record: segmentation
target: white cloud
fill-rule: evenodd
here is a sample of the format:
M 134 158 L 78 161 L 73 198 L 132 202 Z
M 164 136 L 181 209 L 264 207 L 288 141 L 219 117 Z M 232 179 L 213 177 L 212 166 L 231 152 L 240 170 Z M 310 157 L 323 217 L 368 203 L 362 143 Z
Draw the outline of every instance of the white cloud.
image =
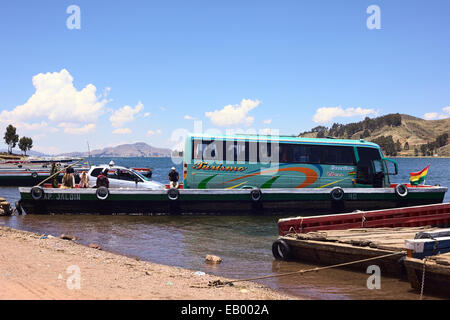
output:
M 158 129 L 154 131 L 152 130 L 150 130 L 146 133 L 149 135 L 160 135 L 162 134 L 162 130 Z
M 261 103 L 259 100 L 243 99 L 239 105 L 226 105 L 223 109 L 205 113 L 206 117 L 209 117 L 212 122 L 213 123 L 218 126 L 230 126 L 239 124 L 243 124 L 247 126 L 251 125 L 255 119 L 247 114 Z
M 115 129 L 112 133 L 115 134 L 129 134 L 131 133 L 131 129 L 127 128 L 117 128 L 119 129 Z
M 0 113 L 0 118 L 4 121 L 14 122 L 15 121 L 23 121 L 28 119 L 45 118 L 51 121 L 95 122 L 102 113 L 105 105 L 109 101 L 102 99 L 96 95 L 97 88 L 93 85 L 89 83 L 86 87 L 79 91 L 73 86 L 73 78 L 67 70 L 64 69 L 59 72 L 40 74 L 34 76 L 32 80 L 36 92 L 29 98 L 25 104 L 18 106 L 11 111 L 4 111 Z
M 150 112 L 146 112 L 144 115 L 144 118 L 149 117 L 151 115 Z
M 448 107 L 445 107 L 441 110 L 445 111 L 443 112 L 450 116 L 450 106 L 446 106 Z
M 185 115 L 184 118 L 186 120 L 196 120 L 196 118 L 189 115 Z
M 37 122 L 33 123 L 29 123 L 21 121 L 13 121 L 9 122 L 2 119 L 0 119 L 0 123 L 2 123 L 6 126 L 7 124 L 11 124 L 21 131 L 23 130 L 28 131 L 35 131 L 40 130 L 41 132 L 54 133 L 58 132 L 59 130 L 60 129 L 51 126 L 45 121 Z
M 428 113 L 424 114 L 424 119 L 427 120 L 433 120 L 438 118 L 439 116 L 437 112 L 430 112 L 432 113 Z
M 443 114 L 438 114 L 440 113 L 436 112 L 425 113 L 423 117 L 426 120 L 430 120 L 445 119 L 450 118 L 450 106 L 448 106 L 443 108 L 442 107 Z
M 96 128 L 96 125 L 93 123 L 87 124 L 81 127 L 77 127 L 72 123 L 63 123 L 59 126 L 64 128 L 64 133 L 77 135 L 86 134 L 92 131 Z
M 336 107 L 327 107 L 319 108 L 313 118 L 314 122 L 324 124 L 331 122 L 334 118 L 339 117 L 348 117 L 361 116 L 376 115 L 378 112 L 373 109 L 364 109 L 360 107 L 356 108 L 350 108 L 344 109 L 340 106 Z
M 113 127 L 118 128 L 122 126 L 126 123 L 128 123 L 134 120 L 135 115 L 136 115 L 141 111 L 143 110 L 144 106 L 140 101 L 134 108 L 131 107 L 127 105 L 122 108 L 119 109 L 114 112 L 109 119 L 110 120 Z
M 262 122 L 265 124 L 270 125 L 272 123 L 272 119 L 267 119 Z

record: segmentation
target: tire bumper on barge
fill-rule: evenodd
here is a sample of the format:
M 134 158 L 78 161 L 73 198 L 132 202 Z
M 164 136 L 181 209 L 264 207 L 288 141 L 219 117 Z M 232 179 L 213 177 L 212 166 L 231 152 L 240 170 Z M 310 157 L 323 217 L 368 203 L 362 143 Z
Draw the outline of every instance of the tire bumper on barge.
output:
M 23 187 L 19 189 L 21 196 L 21 207 L 28 214 L 135 214 L 144 215 L 187 214 L 240 215 L 275 215 L 298 214 L 311 215 L 350 212 L 354 210 L 372 210 L 429 204 L 442 203 L 447 187 L 410 188 L 407 197 L 399 197 L 393 188 L 355 188 L 343 189 L 344 195 L 339 201 L 332 197 L 329 189 L 261 189 L 256 196 L 255 189 L 228 190 L 220 189 L 191 189 L 177 190 L 176 194 L 167 190 L 109 189 L 105 198 L 105 193 L 99 194 L 97 189 L 56 189 L 44 188 L 41 196 L 38 191 L 33 198 L 31 188 Z

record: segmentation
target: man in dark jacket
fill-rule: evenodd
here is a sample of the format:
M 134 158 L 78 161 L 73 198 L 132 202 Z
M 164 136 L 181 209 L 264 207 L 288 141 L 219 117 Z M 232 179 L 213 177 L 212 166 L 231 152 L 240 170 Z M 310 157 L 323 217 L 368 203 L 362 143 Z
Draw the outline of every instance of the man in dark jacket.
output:
M 107 188 L 109 188 L 109 180 L 107 176 L 109 170 L 106 167 L 97 177 L 96 184 L 96 188 L 102 187 L 103 186 Z
M 179 179 L 179 175 L 175 168 L 176 167 L 172 167 L 168 177 L 169 177 L 169 182 L 170 188 L 174 188 L 177 189 L 179 185 L 178 183 Z

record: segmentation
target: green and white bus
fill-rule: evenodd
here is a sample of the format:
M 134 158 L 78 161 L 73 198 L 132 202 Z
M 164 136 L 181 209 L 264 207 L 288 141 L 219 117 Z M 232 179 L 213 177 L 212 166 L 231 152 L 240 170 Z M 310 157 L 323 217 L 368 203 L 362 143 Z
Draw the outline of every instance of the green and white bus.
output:
M 289 188 L 331 188 L 335 187 L 348 188 L 390 188 L 389 175 L 398 174 L 398 166 L 395 161 L 384 158 L 380 147 L 376 144 L 362 140 L 345 140 L 328 138 L 320 139 L 283 136 L 239 135 L 219 135 L 191 134 L 186 137 L 184 159 L 183 186 L 187 189 L 206 189 Z M 388 162 L 391 168 L 393 172 L 388 172 Z

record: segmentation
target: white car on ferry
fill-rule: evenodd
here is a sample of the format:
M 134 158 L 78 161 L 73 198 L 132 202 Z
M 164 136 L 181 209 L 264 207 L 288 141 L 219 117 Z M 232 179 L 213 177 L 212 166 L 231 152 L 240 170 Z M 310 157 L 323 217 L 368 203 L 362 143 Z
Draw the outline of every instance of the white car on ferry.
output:
M 107 175 L 109 182 L 109 188 L 135 189 L 139 189 L 160 190 L 165 189 L 165 185 L 155 181 L 153 181 L 134 170 L 129 168 L 119 166 L 115 166 L 113 162 L 109 163 L 111 164 L 97 165 L 92 166 L 88 172 L 89 180 L 89 187 L 95 187 L 96 185 L 97 178 L 104 169 L 108 169 L 108 173 Z

